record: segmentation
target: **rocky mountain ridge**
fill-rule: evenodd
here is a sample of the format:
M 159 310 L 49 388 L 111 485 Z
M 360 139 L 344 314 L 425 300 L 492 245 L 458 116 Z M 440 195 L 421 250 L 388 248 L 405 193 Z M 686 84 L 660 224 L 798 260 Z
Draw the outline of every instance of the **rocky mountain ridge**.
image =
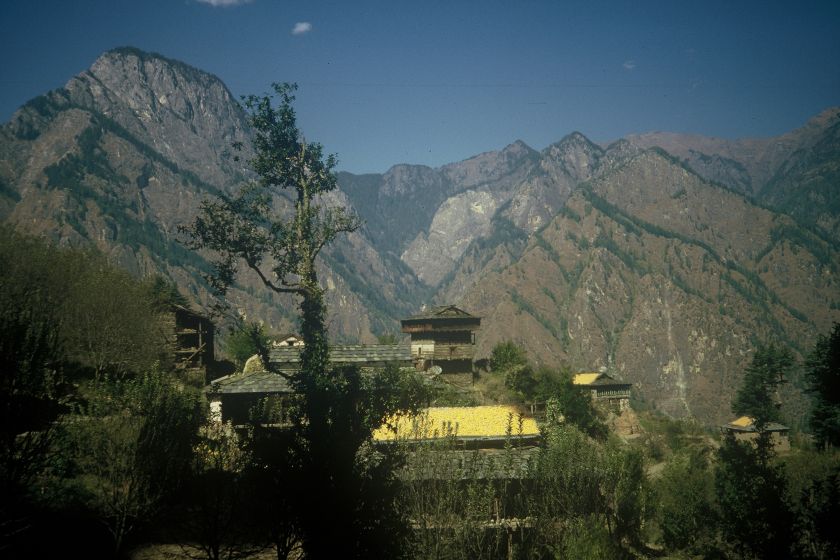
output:
M 177 227 L 190 221 L 204 198 L 226 193 L 250 178 L 246 162 L 249 157 L 250 133 L 241 108 L 218 78 L 179 62 L 127 47 L 105 53 L 86 71 L 70 80 L 65 87 L 31 100 L 0 131 L 0 218 L 30 233 L 46 235 L 63 244 L 92 245 L 138 276 L 161 274 L 171 277 L 201 307 L 208 306 L 209 288 L 202 275 L 209 271 L 207 259 L 184 248 Z M 329 287 L 332 335 L 338 339 L 371 341 L 393 321 L 381 311 L 407 312 L 404 286 L 412 286 L 412 279 L 400 278 L 400 268 L 385 264 L 364 235 L 354 235 L 331 248 L 322 265 L 323 280 Z M 235 311 L 249 318 L 265 320 L 271 330 L 288 331 L 296 329 L 295 302 L 263 292 L 257 278 L 246 276 L 231 293 Z M 369 283 L 367 294 L 375 294 L 374 304 L 366 303 L 361 289 Z M 354 255 L 352 266 L 344 264 L 343 252 Z M 233 144 L 243 143 L 243 152 L 236 155 Z M 341 192 L 334 194 L 337 202 L 348 202 Z
M 839 313 L 831 308 L 837 297 L 838 249 L 798 226 L 792 218 L 755 206 L 742 196 L 704 181 L 662 153 L 647 150 L 616 170 L 575 191 L 555 219 L 521 245 L 516 256 L 500 259 L 501 245 L 463 293 L 463 305 L 486 318 L 478 354 L 487 354 L 495 343 L 510 338 L 527 348 L 531 356 L 545 366 L 562 360 L 577 369 L 605 368 L 635 385 L 636 396 L 675 416 L 690 415 L 722 422 L 729 413 L 729 402 L 720 395 L 732 395 L 739 384 L 741 372 L 756 344 L 776 339 L 801 353 L 808 350 L 815 332 L 826 332 Z M 801 399 L 791 391 L 791 402 Z
M 331 201 L 353 207 L 367 222 L 362 230 L 340 240 L 322 255 L 321 278 L 327 289 L 332 338 L 372 343 L 376 334 L 398 330 L 398 319 L 416 312 L 421 303 L 456 303 L 485 318 L 477 349 L 479 357 L 488 355 L 493 343 L 510 338 L 524 345 L 533 359 L 548 367 L 565 361 L 578 370 L 603 366 L 634 384 L 637 397 L 676 416 L 692 414 L 706 421 L 721 421 L 728 413 L 728 400 L 756 343 L 778 339 L 801 353 L 840 316 L 837 165 L 840 160 L 840 111 L 832 109 L 778 139 L 731 141 L 662 133 L 632 136 L 602 147 L 575 132 L 538 152 L 518 140 L 507 147 L 435 169 L 417 165 L 398 165 L 381 174 L 339 173 L 339 188 Z M 161 273 L 171 277 L 199 306 L 207 304 L 206 260 L 180 245 L 176 226 L 190 221 L 202 198 L 229 191 L 249 178 L 247 166 L 233 158 L 232 143 L 248 145 L 249 133 L 240 107 L 220 80 L 182 63 L 134 49 L 110 50 L 64 88 L 32 100 L 0 129 L 0 219 L 64 243 L 94 245 L 137 275 Z M 237 311 L 282 331 L 295 329 L 295 301 L 266 294 L 255 278 L 245 277 L 231 294 Z

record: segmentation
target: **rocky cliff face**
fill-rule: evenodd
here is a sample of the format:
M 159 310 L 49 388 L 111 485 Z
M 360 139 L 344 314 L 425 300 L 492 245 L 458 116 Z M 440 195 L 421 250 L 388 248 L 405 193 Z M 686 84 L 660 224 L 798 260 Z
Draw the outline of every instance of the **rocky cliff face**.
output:
M 134 49 L 118 49 L 102 55 L 89 70 L 70 80 L 65 87 L 28 102 L 0 132 L 0 217 L 31 233 L 48 235 L 61 243 L 94 245 L 138 276 L 160 273 L 171 277 L 200 305 L 207 305 L 208 287 L 201 275 L 210 269 L 205 258 L 185 249 L 179 241 L 178 226 L 190 222 L 203 198 L 230 191 L 248 177 L 249 133 L 243 112 L 221 80 L 182 63 Z M 322 273 L 332 314 L 329 323 L 336 339 L 374 341 L 373 333 L 394 328 L 390 315 L 405 311 L 404 285 L 413 285 L 383 261 L 366 236 L 359 233 L 326 253 Z M 231 294 L 236 309 L 248 318 L 265 320 L 272 329 L 287 331 L 296 329 L 295 301 L 266 294 L 256 278 L 245 276 Z M 243 142 L 242 162 L 234 160 L 233 144 Z M 341 266 L 344 253 L 353 254 L 353 266 Z M 378 286 L 364 291 L 366 283 Z M 339 202 L 349 202 L 340 192 Z M 376 293 L 375 302 L 367 294 Z
M 401 256 L 423 282 L 434 287 L 436 302 L 456 302 L 485 317 L 477 354 L 486 357 L 496 342 L 511 338 L 527 348 L 531 357 L 545 366 L 565 362 L 580 370 L 603 366 L 635 384 L 637 397 L 675 416 L 693 415 L 710 422 L 724 421 L 729 414 L 729 400 L 756 345 L 775 339 L 802 353 L 839 318 L 840 288 L 837 283 L 838 245 L 832 239 L 838 211 L 833 206 L 833 172 L 839 160 L 834 113 L 827 111 L 802 128 L 777 139 L 729 141 L 669 134 L 640 135 L 601 148 L 575 132 L 539 153 L 516 145 L 443 168 L 448 196 L 429 217 L 430 225 L 404 244 Z M 788 396 L 792 412 L 802 408 L 803 396 L 793 387 Z M 510 157 L 510 150 L 528 157 Z
M 559 215 L 529 239 L 517 258 L 493 265 L 498 248 L 475 283 L 465 291 L 461 304 L 485 318 L 478 354 L 487 355 L 495 343 L 510 338 L 528 348 L 529 354 L 547 366 L 564 360 L 579 369 L 603 366 L 634 384 L 637 396 L 674 416 L 693 415 L 706 420 L 722 421 L 729 413 L 728 396 L 733 394 L 753 348 L 762 341 L 779 340 L 802 352 L 812 344 L 814 332 L 825 332 L 840 313 L 830 309 L 840 290 L 837 278 L 840 255 L 835 247 L 797 225 L 793 219 L 753 205 L 743 197 L 711 184 L 660 152 L 648 151 L 574 192 Z

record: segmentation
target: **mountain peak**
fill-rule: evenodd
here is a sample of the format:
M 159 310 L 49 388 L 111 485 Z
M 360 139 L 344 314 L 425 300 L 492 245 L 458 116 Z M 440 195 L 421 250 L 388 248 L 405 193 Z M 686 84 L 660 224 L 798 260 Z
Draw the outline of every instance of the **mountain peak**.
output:
M 71 79 L 65 87 L 72 105 L 83 108 L 117 125 L 136 142 L 143 144 L 179 166 L 194 173 L 203 181 L 218 188 L 227 188 L 229 179 L 244 172 L 230 153 L 235 142 L 250 145 L 243 111 L 223 82 L 216 77 L 182 62 L 132 47 L 120 47 L 104 53 L 85 71 Z
M 574 146 L 592 148 L 597 148 L 597 145 L 588 139 L 585 135 L 578 131 L 573 131 L 565 136 L 559 141 L 553 144 L 557 146 Z
M 520 139 L 517 140 L 503 148 L 501 152 L 505 154 L 518 155 L 526 154 L 531 153 L 535 153 L 535 150 L 533 149 Z
M 804 139 L 807 142 L 812 141 L 822 134 L 830 128 L 840 122 L 840 107 L 834 106 L 825 109 L 816 115 L 812 117 L 802 126 L 782 136 L 782 138 L 787 137 L 796 136 L 800 142 Z
M 201 83 L 206 87 L 212 85 L 221 87 L 227 92 L 227 88 L 217 76 L 198 69 L 184 62 L 164 56 L 158 53 L 145 51 L 135 47 L 125 46 L 112 49 L 100 55 L 87 72 L 100 79 L 104 74 L 106 78 L 113 74 L 120 74 L 122 78 L 138 79 L 142 83 L 154 86 L 153 82 L 149 81 L 150 75 L 164 71 L 174 74 L 186 81 Z

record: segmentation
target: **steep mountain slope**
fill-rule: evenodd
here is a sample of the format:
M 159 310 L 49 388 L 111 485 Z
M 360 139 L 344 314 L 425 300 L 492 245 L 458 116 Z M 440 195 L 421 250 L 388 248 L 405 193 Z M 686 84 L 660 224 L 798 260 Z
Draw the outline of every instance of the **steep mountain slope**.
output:
M 500 151 L 484 153 L 464 161 L 435 169 L 422 166 L 397 165 L 382 175 L 355 176 L 345 173 L 339 175 L 339 184 L 362 213 L 371 237 L 383 250 L 401 258 L 427 286 L 435 286 L 457 261 L 466 245 L 476 237 L 489 233 L 490 220 L 500 206 L 509 200 L 515 188 L 521 184 L 536 164 L 536 153 L 522 142 L 516 142 Z
M 779 168 L 772 179 L 764 186 L 759 194 L 761 200 L 772 206 L 783 210 L 798 218 L 801 222 L 810 224 L 836 243 L 840 244 L 840 110 L 836 110 L 834 123 L 830 126 L 811 143 L 796 150 Z
M 241 159 L 248 160 L 249 134 L 242 110 L 225 86 L 213 76 L 161 56 L 128 48 L 111 51 L 99 58 L 89 70 L 70 80 L 66 87 L 28 102 L 0 132 L 0 217 L 29 232 L 46 235 L 62 243 L 95 245 L 124 267 L 139 275 L 162 273 L 170 276 L 201 305 L 207 303 L 208 289 L 201 275 L 209 269 L 207 261 L 180 245 L 177 226 L 190 222 L 203 198 L 230 191 L 249 177 L 246 164 L 235 160 L 232 145 L 239 141 L 246 147 Z M 321 271 L 327 287 L 331 313 L 330 324 L 334 338 L 373 341 L 373 333 L 394 328 L 391 315 L 404 314 L 414 302 L 405 293 L 414 281 L 381 257 L 363 234 L 355 234 L 327 252 Z M 241 314 L 266 321 L 273 330 L 295 329 L 295 301 L 270 296 L 254 277 L 246 276 L 231 294 L 236 308 Z M 345 254 L 352 254 L 353 265 L 341 265 Z M 341 203 L 349 202 L 340 192 L 334 198 Z
M 519 140 L 499 151 L 489 152 L 436 169 L 419 166 L 397 165 L 383 175 L 354 176 L 346 173 L 339 175 L 339 184 L 366 218 L 370 236 L 380 248 L 402 259 L 427 286 L 439 287 L 447 282 L 467 248 L 474 240 L 491 238 L 507 223 L 527 236 L 546 224 L 560 209 L 574 188 L 600 171 L 604 163 L 612 163 L 621 150 L 614 150 L 608 158 L 607 152 L 578 133 L 573 133 L 538 153 Z
M 728 140 L 670 133 L 652 133 L 628 136 L 629 141 L 643 148 L 658 146 L 679 158 L 703 177 L 753 197 L 760 202 L 794 216 L 802 223 L 816 228 L 821 234 L 839 244 L 840 204 L 838 200 L 840 185 L 837 169 L 840 158 L 840 108 L 834 107 L 825 110 L 808 121 L 804 126 L 775 138 Z
M 812 343 L 814 331 L 824 332 L 840 313 L 828 309 L 840 292 L 836 277 L 840 255 L 835 248 L 799 227 L 791 218 L 754 206 L 743 197 L 708 183 L 661 151 L 648 150 L 574 192 L 559 215 L 524 244 L 519 257 L 505 259 L 503 244 L 495 249 L 478 281 L 466 290 L 462 305 L 485 318 L 478 353 L 486 356 L 497 341 L 511 338 L 527 348 L 530 355 L 549 366 L 564 360 L 577 369 L 604 366 L 635 385 L 637 395 L 673 415 L 694 415 L 707 421 L 722 421 L 729 413 L 728 395 L 733 394 L 752 349 L 759 342 L 776 339 L 802 351 Z

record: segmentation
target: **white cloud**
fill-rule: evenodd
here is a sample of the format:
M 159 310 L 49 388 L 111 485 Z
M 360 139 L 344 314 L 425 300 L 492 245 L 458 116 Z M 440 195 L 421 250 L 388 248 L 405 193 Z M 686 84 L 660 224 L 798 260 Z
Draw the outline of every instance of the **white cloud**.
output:
M 633 60 L 627 60 L 622 65 L 625 70 L 631 71 L 635 69 L 636 67 L 636 62 Z
M 250 3 L 254 0 L 196 0 L 197 2 L 202 3 L 208 4 L 215 7 L 227 7 L 241 5 Z
M 294 35 L 301 35 L 310 32 L 312 29 L 312 24 L 308 22 L 296 22 L 291 32 Z

